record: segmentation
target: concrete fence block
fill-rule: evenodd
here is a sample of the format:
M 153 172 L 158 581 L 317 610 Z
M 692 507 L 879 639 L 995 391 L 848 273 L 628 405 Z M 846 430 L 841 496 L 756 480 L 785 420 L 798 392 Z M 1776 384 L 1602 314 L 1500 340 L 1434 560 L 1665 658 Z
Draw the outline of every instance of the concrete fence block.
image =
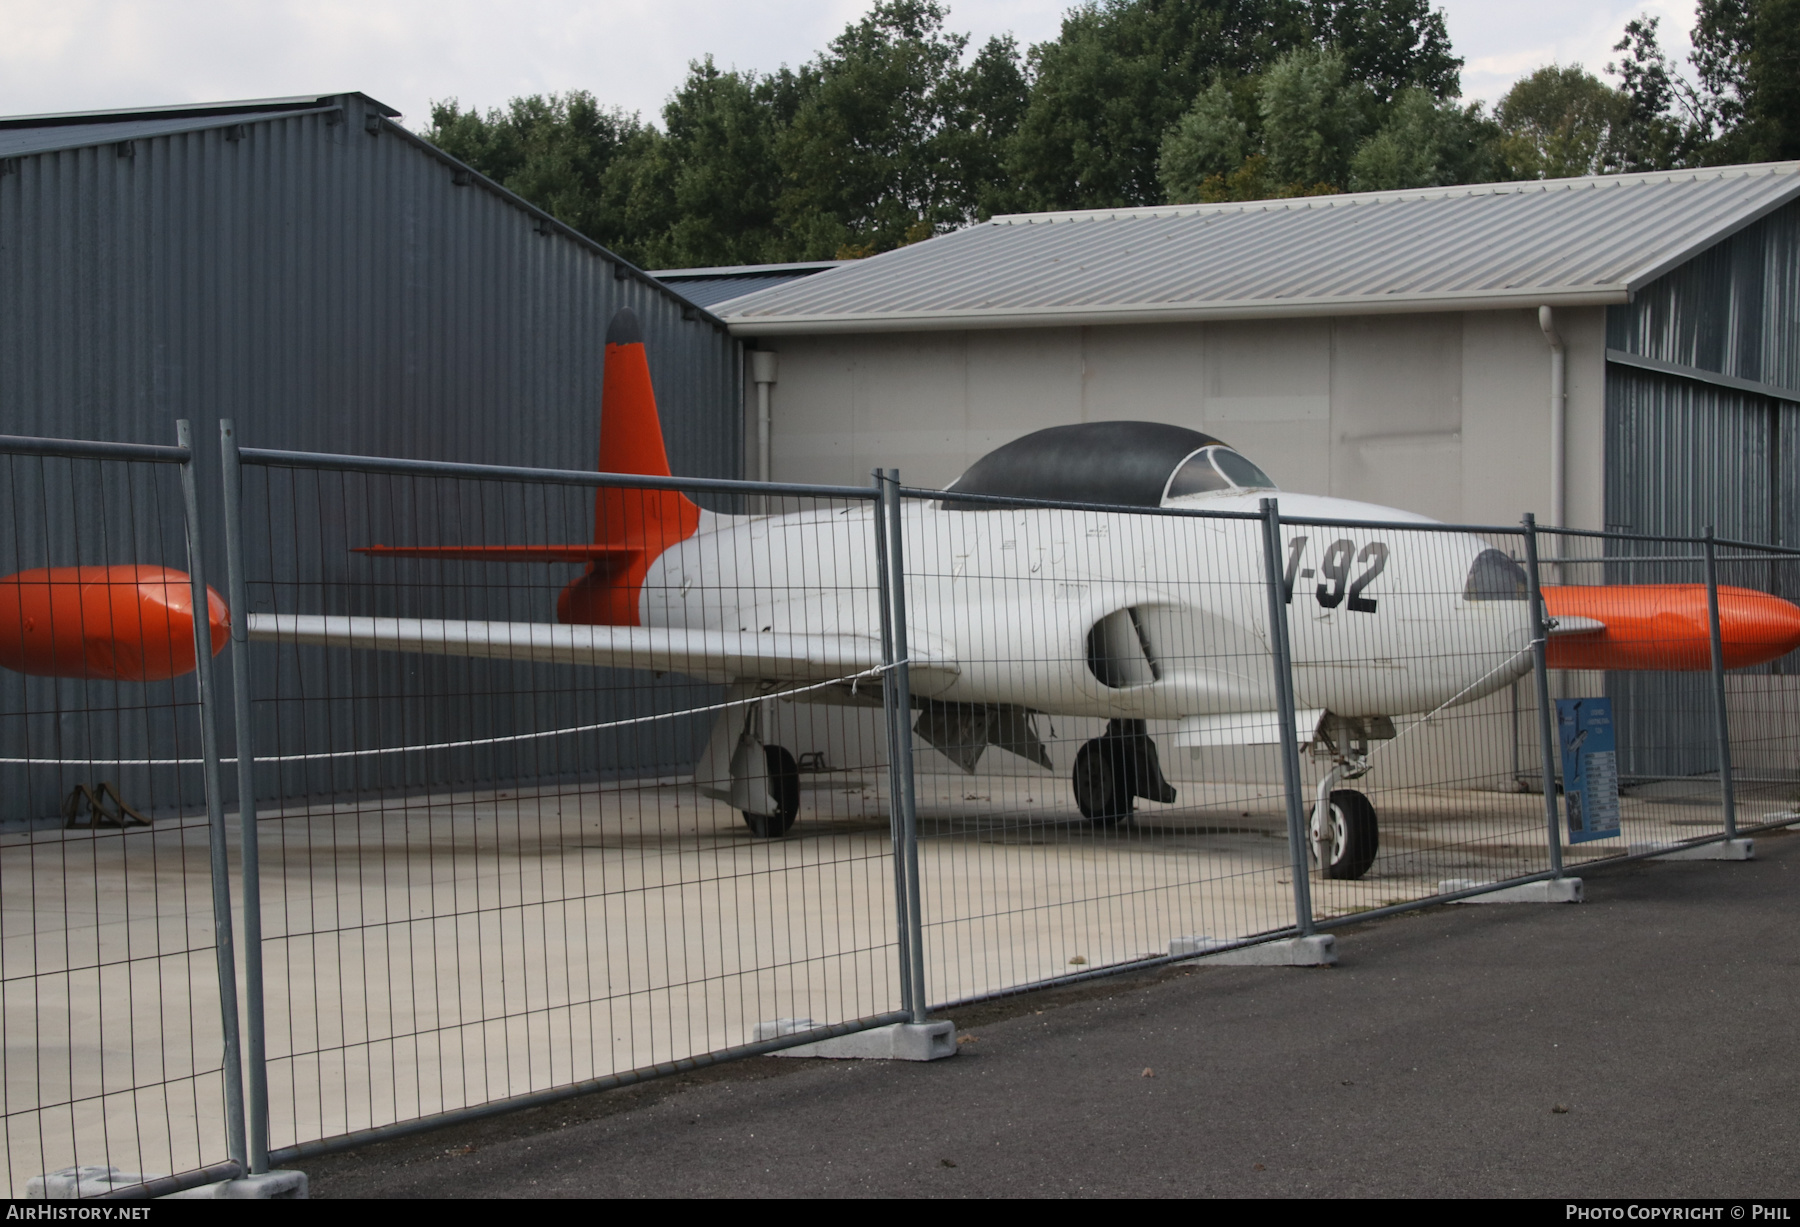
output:
M 308 1183 L 305 1173 L 295 1170 L 276 1170 L 260 1174 L 204 1185 L 167 1195 L 164 1199 L 294 1200 L 308 1199 Z
M 126 1172 L 111 1166 L 78 1166 L 30 1177 L 27 1181 L 24 1195 L 25 1199 L 71 1199 L 91 1197 L 118 1189 L 164 1178 L 164 1174 Z
M 1630 852 L 1635 855 L 1646 854 L 1667 860 L 1745 861 L 1754 859 L 1754 840 L 1746 838 L 1742 838 L 1696 845 L 1680 845 L 1636 844 L 1630 845 Z
M 1169 948 L 1171 957 L 1193 956 L 1195 961 L 1216 965 L 1247 966 L 1287 966 L 1304 967 L 1336 965 L 1335 936 L 1328 934 L 1315 935 L 1258 943 L 1221 950 L 1222 940 L 1204 936 L 1191 936 L 1172 939 Z
M 1526 883 L 1489 891 L 1452 901 L 1461 904 L 1542 903 L 1582 903 L 1585 898 L 1582 879 L 1567 877 Z M 1438 882 L 1438 894 L 1475 889 L 1489 885 L 1483 881 L 1464 879 L 1449 879 Z
M 937 1020 L 919 1024 L 900 1023 L 869 1029 L 776 1051 L 770 1055 L 779 1057 L 868 1060 L 932 1061 L 957 1055 L 955 1024 L 948 1020 Z M 761 1041 L 812 1030 L 817 1026 L 812 1019 L 789 1019 L 760 1022 L 754 1028 L 753 1039 Z

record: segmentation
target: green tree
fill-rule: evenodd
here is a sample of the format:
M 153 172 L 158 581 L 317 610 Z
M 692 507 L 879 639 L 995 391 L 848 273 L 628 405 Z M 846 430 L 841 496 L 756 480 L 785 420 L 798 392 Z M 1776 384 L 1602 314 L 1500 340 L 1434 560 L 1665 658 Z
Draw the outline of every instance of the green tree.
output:
M 983 219 L 993 214 L 1027 207 L 1007 174 L 1007 157 L 1029 102 L 1031 85 L 1016 41 L 1010 35 L 990 39 L 976 55 L 965 76 L 961 110 L 952 126 L 948 144 L 960 169 L 966 197 L 974 202 L 974 216 Z
M 1700 78 L 1703 124 L 1711 140 L 1701 159 L 1711 162 L 1754 161 L 1800 158 L 1800 0 L 1700 0 L 1693 36 L 1692 62 Z
M 1658 19 L 1645 14 L 1629 23 L 1614 50 L 1625 54 L 1606 71 L 1619 77 L 1628 112 L 1619 132 L 1623 165 L 1632 170 L 1800 158 L 1800 0 L 1700 0 L 1692 33 L 1691 80 L 1662 52 L 1657 35 Z
M 961 63 L 969 39 L 943 30 L 945 11 L 936 0 L 879 0 L 867 16 L 849 27 L 805 70 L 817 77 L 777 141 L 782 183 L 777 212 L 793 249 L 806 257 L 871 255 L 965 224 L 978 214 L 984 193 L 983 171 L 997 166 L 988 132 L 1003 139 L 1021 105 L 1019 67 L 1010 39 L 991 42 L 966 70 Z
M 1239 79 L 1234 90 L 1216 81 L 1166 134 L 1159 169 L 1169 200 L 1181 202 L 1276 198 L 1345 190 L 1409 187 L 1477 181 L 1492 176 L 1497 128 L 1476 106 L 1462 107 L 1420 86 L 1409 87 L 1384 105 L 1371 87 L 1353 78 L 1347 57 L 1334 47 L 1290 51 L 1259 77 Z M 1241 97 L 1249 94 L 1248 117 Z
M 1412 89 L 1398 96 L 1379 130 L 1357 149 L 1350 163 L 1349 186 L 1352 191 L 1387 190 L 1484 182 L 1498 177 L 1499 126 L 1486 116 L 1479 103 L 1466 106 L 1436 98 L 1424 89 Z
M 1059 39 L 1032 48 L 1033 89 L 1011 160 L 1013 179 L 1035 207 L 1096 207 L 1156 203 L 1165 197 L 1164 139 L 1214 84 L 1223 83 L 1240 102 L 1238 118 L 1246 123 L 1251 147 L 1258 145 L 1261 121 L 1255 102 L 1262 74 L 1281 57 L 1301 48 L 1335 46 L 1348 79 L 1364 85 L 1378 102 L 1414 85 L 1441 97 L 1455 95 L 1461 61 L 1452 56 L 1441 13 L 1431 12 L 1425 0 L 1089 0 L 1066 14 Z M 1194 187 L 1177 146 L 1168 173 Z M 1190 144 L 1200 131 L 1189 124 Z
M 1088 0 L 1066 14 L 1058 40 L 1032 47 L 1033 89 L 1010 160 L 1014 177 L 1033 207 L 1106 207 L 1155 203 L 1163 199 L 1158 173 L 1163 136 L 1211 81 L 1255 74 L 1282 53 L 1311 40 L 1309 14 L 1301 0 Z
M 811 82 L 785 69 L 771 76 L 718 70 L 710 57 L 690 65 L 687 79 L 664 108 L 665 135 L 639 178 L 634 201 L 643 216 L 633 219 L 646 234 L 647 257 L 655 266 L 688 267 L 781 261 L 791 255 L 777 212 L 781 173 L 775 147 Z
M 1685 164 L 1705 138 L 1705 122 L 1697 90 L 1679 74 L 1661 48 L 1657 37 L 1658 17 L 1643 16 L 1628 23 L 1613 51 L 1624 53 L 1620 61 L 1606 64 L 1606 73 L 1620 77 L 1624 108 L 1615 136 L 1621 168 L 1630 172 L 1663 169 Z
M 574 228 L 634 259 L 642 253 L 646 236 L 632 206 L 641 172 L 661 136 L 630 113 L 602 106 L 586 91 L 514 98 L 506 110 L 462 111 L 456 99 L 434 104 L 426 139 Z
M 1187 204 L 1207 198 L 1202 185 L 1211 180 L 1221 180 L 1239 170 L 1252 153 L 1250 123 L 1240 115 L 1240 102 L 1222 81 L 1215 81 L 1165 134 L 1159 151 L 1158 176 L 1168 201 Z M 1217 199 L 1220 189 L 1215 185 L 1212 195 Z
M 1629 107 L 1626 97 L 1577 65 L 1548 65 L 1517 81 L 1497 105 L 1495 116 L 1503 133 L 1498 147 L 1508 179 L 1562 178 L 1614 172 L 1621 165 L 1620 132 Z
M 1427 0 L 1313 0 L 1311 7 L 1314 40 L 1334 46 L 1344 54 L 1349 77 L 1366 85 L 1383 104 L 1409 88 L 1423 88 L 1438 100 L 1459 96 L 1461 59 L 1453 54 L 1442 10 L 1432 12 Z
M 1279 183 L 1340 188 L 1348 182 L 1351 157 L 1371 123 L 1375 100 L 1367 86 L 1349 77 L 1345 55 L 1335 47 L 1297 49 L 1272 65 L 1264 76 L 1258 105 L 1263 122 L 1263 144 L 1271 173 Z

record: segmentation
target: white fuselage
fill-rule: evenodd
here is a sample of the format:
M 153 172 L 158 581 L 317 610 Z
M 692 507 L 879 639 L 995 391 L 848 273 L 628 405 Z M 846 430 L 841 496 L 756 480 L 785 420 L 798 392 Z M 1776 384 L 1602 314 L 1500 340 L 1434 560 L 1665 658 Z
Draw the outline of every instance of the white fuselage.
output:
M 943 511 L 936 501 L 908 500 L 903 515 L 906 612 L 914 694 L 952 702 L 1014 704 L 1053 714 L 1166 720 L 1275 709 L 1262 525 L 1252 520 L 1050 509 Z M 1401 715 L 1471 700 L 1504 687 L 1529 669 L 1530 619 L 1526 600 L 1468 600 L 1464 590 L 1473 562 L 1492 543 L 1465 533 L 1422 530 L 1433 522 L 1406 512 L 1338 499 L 1286 494 L 1279 499 L 1283 516 L 1383 521 L 1379 528 L 1283 524 L 1281 564 L 1292 587 L 1287 610 L 1297 706 L 1352 716 Z M 778 516 L 704 516 L 697 534 L 661 555 L 647 577 L 639 600 L 642 626 L 762 633 L 879 635 L 880 619 L 871 504 L 866 503 Z M 1235 492 L 1184 500 L 1178 506 L 1222 512 L 1255 512 L 1264 493 Z

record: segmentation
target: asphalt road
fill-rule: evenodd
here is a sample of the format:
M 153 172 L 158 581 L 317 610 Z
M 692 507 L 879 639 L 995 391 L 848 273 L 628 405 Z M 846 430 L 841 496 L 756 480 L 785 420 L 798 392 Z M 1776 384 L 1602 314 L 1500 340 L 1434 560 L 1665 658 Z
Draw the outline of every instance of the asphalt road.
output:
M 1800 1105 L 1800 836 L 1760 836 L 1754 863 L 1639 863 L 1589 875 L 1587 905 L 1449 907 L 1341 930 L 1337 969 L 1175 968 L 959 1011 L 959 1057 L 927 1065 L 762 1059 L 303 1163 L 315 1197 L 1316 1195 L 1321 1196 L 1789 1197 L 1800 1195 L 1795 1129 Z

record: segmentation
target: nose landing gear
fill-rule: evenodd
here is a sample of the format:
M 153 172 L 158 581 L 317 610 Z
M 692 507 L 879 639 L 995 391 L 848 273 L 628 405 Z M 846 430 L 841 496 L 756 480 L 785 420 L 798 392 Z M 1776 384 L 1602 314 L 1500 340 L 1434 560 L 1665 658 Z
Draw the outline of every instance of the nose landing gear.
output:
M 1368 757 L 1368 732 L 1340 727 L 1336 738 L 1322 726 L 1312 752 L 1332 760 L 1333 766 L 1320 781 L 1310 823 L 1309 843 L 1313 861 L 1325 878 L 1335 880 L 1359 880 L 1373 865 L 1379 846 L 1379 830 L 1375 808 L 1365 794 L 1352 789 L 1335 789 L 1336 782 L 1360 778 L 1372 769 Z M 1341 720 L 1337 723 L 1345 727 L 1352 722 Z
M 1114 825 L 1130 817 L 1137 797 L 1162 803 L 1174 803 L 1178 794 L 1161 773 L 1156 747 L 1147 732 L 1145 720 L 1112 719 L 1101 737 L 1088 740 L 1077 754 L 1072 775 L 1073 792 L 1079 811 L 1095 825 Z
M 1353 880 L 1361 878 L 1373 864 L 1379 844 L 1378 824 L 1374 807 L 1365 794 L 1352 789 L 1330 790 L 1328 797 L 1315 806 L 1312 821 L 1312 853 L 1315 864 L 1321 865 L 1324 878 L 1337 880 Z

